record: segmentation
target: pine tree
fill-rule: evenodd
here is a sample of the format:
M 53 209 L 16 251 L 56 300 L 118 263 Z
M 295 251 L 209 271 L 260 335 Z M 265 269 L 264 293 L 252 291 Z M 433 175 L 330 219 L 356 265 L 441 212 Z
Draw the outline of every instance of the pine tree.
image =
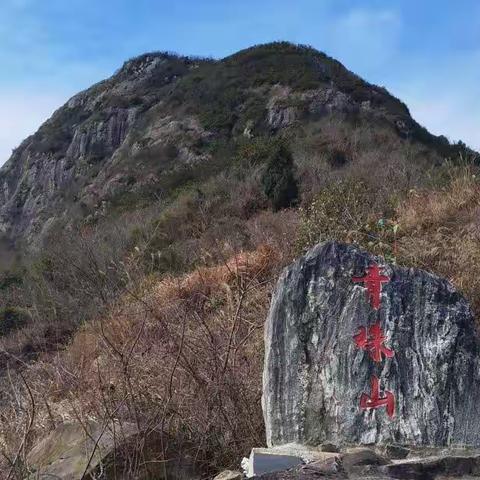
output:
M 268 161 L 262 177 L 262 183 L 265 194 L 269 199 L 275 211 L 288 207 L 295 203 L 298 198 L 298 185 L 295 176 L 295 170 L 292 156 L 290 150 L 283 144 L 279 144 L 273 151 Z

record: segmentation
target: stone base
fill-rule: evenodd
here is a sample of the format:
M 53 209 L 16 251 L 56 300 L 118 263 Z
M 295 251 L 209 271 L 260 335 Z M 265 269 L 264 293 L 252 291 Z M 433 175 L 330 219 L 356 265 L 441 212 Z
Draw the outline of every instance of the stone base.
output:
M 317 448 L 304 446 L 296 444 L 289 444 L 270 448 L 253 448 L 248 461 L 243 462 L 245 473 L 248 478 L 274 472 L 285 471 L 306 463 L 317 461 L 324 461 L 330 458 L 334 458 L 338 457 L 338 453 L 326 452 L 322 451 L 321 447 Z
M 480 450 L 464 448 L 411 448 L 403 447 L 402 454 L 408 457 L 404 459 L 393 458 L 398 453 L 394 446 L 384 447 L 357 447 L 345 448 L 339 453 L 322 452 L 319 448 L 306 447 L 296 444 L 290 444 L 279 447 L 252 449 L 246 473 L 247 477 L 254 476 L 262 480 L 310 480 L 324 478 L 333 480 L 362 479 L 366 480 L 371 478 L 386 480 L 400 479 L 411 480 L 443 480 L 457 478 L 470 479 L 475 478 L 480 479 Z M 388 451 L 395 453 L 392 457 L 385 456 Z

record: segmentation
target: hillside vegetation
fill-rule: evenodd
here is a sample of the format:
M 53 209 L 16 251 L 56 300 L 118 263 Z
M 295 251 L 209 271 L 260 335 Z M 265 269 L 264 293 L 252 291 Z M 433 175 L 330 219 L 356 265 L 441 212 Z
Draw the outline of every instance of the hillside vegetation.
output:
M 9 227 L 4 241 L 17 253 L 0 278 L 1 316 L 0 344 L 3 396 L 0 406 L 0 434 L 6 471 L 22 479 L 28 467 L 25 456 L 30 446 L 61 422 L 72 420 L 87 426 L 89 421 L 135 423 L 146 437 L 161 430 L 174 442 L 161 446 L 161 459 L 186 450 L 206 473 L 237 464 L 241 456 L 265 441 L 260 401 L 263 354 L 263 325 L 274 284 L 282 268 L 317 242 L 332 239 L 355 243 L 400 265 L 420 267 L 449 278 L 479 312 L 478 231 L 480 188 L 476 153 L 461 144 L 452 145 L 444 138 L 431 135 L 411 118 L 406 106 L 382 88 L 370 85 L 324 54 L 307 47 L 279 43 L 251 48 L 219 61 L 177 57 L 169 54 L 149 54 L 129 61 L 113 77 L 76 96 L 17 151 L 0 174 L 10 189 L 3 191 L 2 219 Z M 135 445 L 130 458 L 138 460 L 142 445 Z M 131 474 L 141 466 L 132 459 Z

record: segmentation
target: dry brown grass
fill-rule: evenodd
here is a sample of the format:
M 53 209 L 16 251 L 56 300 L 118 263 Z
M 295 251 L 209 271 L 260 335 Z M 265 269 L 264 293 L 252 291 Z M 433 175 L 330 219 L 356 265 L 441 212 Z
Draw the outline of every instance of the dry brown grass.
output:
M 456 167 L 448 165 L 432 172 L 432 184 L 443 185 L 435 187 L 411 189 L 402 195 L 402 190 L 408 186 L 408 182 L 403 184 L 400 190 L 384 188 L 380 192 L 365 180 L 360 183 L 358 174 L 348 182 L 340 182 L 324 188 L 306 208 L 302 208 L 299 232 L 299 252 L 309 248 L 318 242 L 333 239 L 348 243 L 353 242 L 374 253 L 385 257 L 387 261 L 394 261 L 403 266 L 421 268 L 447 278 L 471 303 L 475 313 L 480 319 L 480 184 L 477 166 Z M 398 185 L 399 182 L 385 182 L 385 185 Z
M 477 315 L 480 315 L 480 185 L 479 180 L 472 169 L 466 168 L 454 177 L 448 186 L 434 191 L 413 191 L 406 201 L 401 204 L 397 211 L 400 228 L 399 247 L 399 261 L 404 264 L 417 266 L 447 278 L 470 300 Z
M 302 250 L 321 240 L 353 241 L 402 265 L 419 267 L 446 277 L 471 301 L 476 313 L 480 315 L 480 216 L 480 184 L 472 168 L 449 169 L 450 178 L 442 187 L 405 191 L 415 184 L 410 170 L 393 172 L 391 165 L 376 179 L 367 175 L 372 164 L 381 171 L 381 155 L 359 156 L 347 170 L 360 170 L 341 183 L 320 189 L 309 208 L 274 212 L 265 211 L 243 217 L 241 223 L 222 223 L 200 237 L 195 248 L 204 255 L 208 265 L 179 276 L 145 277 L 139 273 L 101 317 L 85 323 L 62 350 L 42 354 L 37 362 L 28 364 L 17 363 L 33 393 L 36 405 L 33 427 L 27 439 L 29 445 L 61 421 L 70 420 L 84 422 L 93 419 L 136 423 L 145 432 L 164 431 L 191 447 L 198 463 L 206 470 L 238 465 L 238 461 L 252 446 L 264 444 L 263 420 L 260 406 L 263 348 L 262 331 L 272 287 L 280 268 L 298 254 L 299 237 L 305 236 Z M 5 451 L 11 456 L 23 438 L 31 409 L 28 391 L 13 365 L 15 359 L 9 358 L 13 368 L 3 376 L 4 399 L 0 417 L 0 433 Z M 1 341 L 2 347 L 11 352 L 35 334 L 33 325 Z M 117 264 L 134 271 L 142 253 L 135 249 L 128 259 Z M 242 251 L 242 236 L 236 239 L 237 231 L 248 238 L 251 251 Z M 212 215 L 206 211 L 196 221 L 205 223 Z M 400 226 L 396 236 L 392 235 L 392 225 Z M 190 240 L 185 243 L 186 254 L 191 252 Z M 380 190 L 376 189 L 378 181 L 386 183 Z M 86 285 L 93 291 L 98 282 Z M 218 262 L 231 251 L 230 258 Z M 390 183 L 399 186 L 389 190 Z M 379 227 L 379 218 L 386 221 Z
M 252 252 L 241 252 L 218 266 L 198 269 L 181 277 L 169 277 L 157 282 L 147 282 L 120 300 L 105 317 L 84 325 L 61 353 L 47 354 L 23 371 L 35 398 L 36 410 L 30 442 L 43 435 L 59 422 L 69 420 L 85 422 L 91 419 L 104 420 L 114 416 L 117 421 L 136 423 L 143 432 L 164 431 L 195 447 L 195 457 L 203 468 L 236 465 L 239 455 L 247 454 L 252 445 L 262 445 L 264 441 L 263 420 L 260 407 L 263 340 L 263 324 L 267 311 L 272 282 L 279 264 L 279 258 L 272 247 L 262 246 Z M 24 423 L 21 419 L 28 416 L 28 398 L 23 391 L 18 394 L 23 407 L 16 409 L 19 418 L 13 423 L 6 417 L 0 421 L 1 435 L 8 440 L 9 452 L 17 445 Z M 12 413 L 16 403 L 11 402 Z

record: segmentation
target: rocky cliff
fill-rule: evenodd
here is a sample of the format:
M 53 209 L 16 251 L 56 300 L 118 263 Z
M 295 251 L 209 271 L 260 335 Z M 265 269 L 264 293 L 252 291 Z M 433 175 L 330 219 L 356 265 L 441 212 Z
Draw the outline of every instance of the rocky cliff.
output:
M 413 140 L 440 158 L 448 153 L 451 147 L 445 138 L 432 136 L 412 119 L 406 106 L 383 89 L 367 83 L 324 54 L 310 48 L 278 43 L 251 48 L 219 61 L 182 57 L 164 53 L 147 54 L 129 61 L 112 77 L 75 96 L 56 112 L 36 133 L 21 144 L 0 171 L 0 232 L 13 243 L 23 239 L 29 246 L 38 246 L 53 229 L 79 221 L 92 222 L 116 207 L 128 208 L 160 198 L 166 198 L 178 187 L 184 185 L 202 170 L 226 168 L 225 156 L 219 159 L 218 152 L 239 137 L 250 139 L 264 135 L 273 135 L 287 128 L 298 129 L 312 124 L 320 118 L 338 118 L 342 121 L 357 122 L 374 127 L 380 125 L 396 133 L 400 141 Z
M 265 331 L 265 358 L 263 404 L 268 444 L 280 445 L 292 442 L 314 445 L 327 441 L 343 444 L 397 443 L 434 446 L 451 445 L 480 446 L 480 409 L 477 399 L 480 392 L 480 350 L 473 317 L 468 304 L 446 280 L 420 270 L 396 267 L 352 246 L 330 242 L 317 246 L 284 271 L 274 293 Z M 370 301 L 375 293 L 372 284 L 365 284 L 364 274 L 375 264 L 379 264 L 383 286 L 376 311 Z M 379 385 L 373 385 L 373 379 L 379 379 Z

